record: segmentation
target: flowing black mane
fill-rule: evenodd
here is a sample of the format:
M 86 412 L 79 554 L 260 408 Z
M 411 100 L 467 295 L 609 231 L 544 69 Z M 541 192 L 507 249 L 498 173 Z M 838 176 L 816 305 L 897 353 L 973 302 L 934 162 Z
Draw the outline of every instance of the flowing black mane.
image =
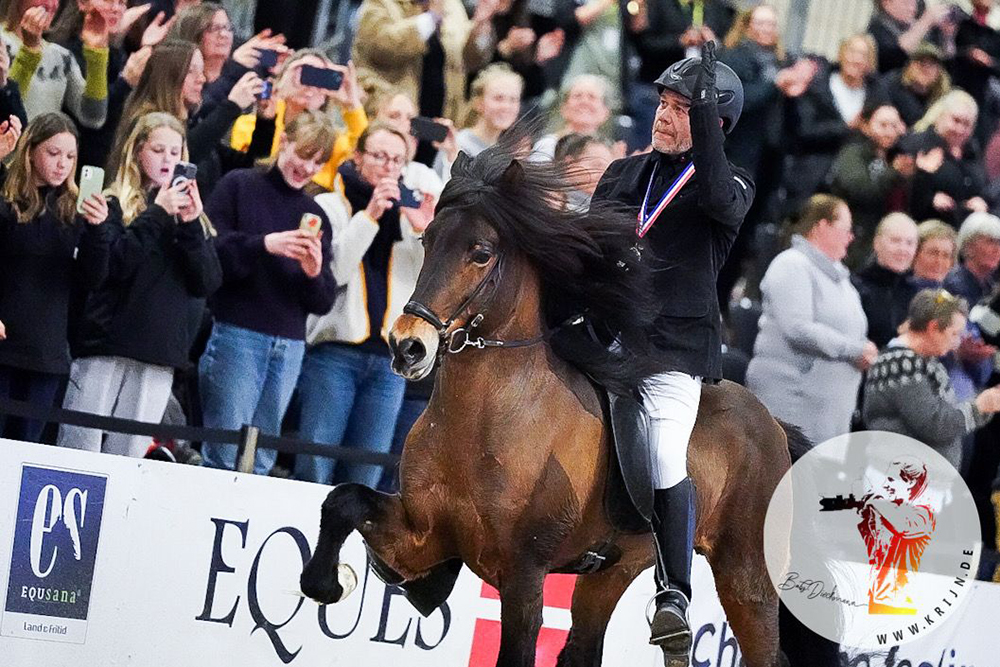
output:
M 452 207 L 465 208 L 497 230 L 503 252 L 516 252 L 526 257 L 538 273 L 542 287 L 542 302 L 548 326 L 556 326 L 576 314 L 585 314 L 588 324 L 565 328 L 551 340 L 557 354 L 613 391 L 625 392 L 641 384 L 643 378 L 662 370 L 651 353 L 645 332 L 659 311 L 652 288 L 650 267 L 632 250 L 635 242 L 635 217 L 616 206 L 594 202 L 588 212 L 562 210 L 557 204 L 570 189 L 564 169 L 549 162 L 527 161 L 531 123 L 513 127 L 498 143 L 472 159 L 461 153 L 452 170 L 452 176 L 441 196 L 437 211 Z M 620 341 L 613 352 L 606 344 L 616 337 Z M 594 331 L 606 342 L 595 341 Z

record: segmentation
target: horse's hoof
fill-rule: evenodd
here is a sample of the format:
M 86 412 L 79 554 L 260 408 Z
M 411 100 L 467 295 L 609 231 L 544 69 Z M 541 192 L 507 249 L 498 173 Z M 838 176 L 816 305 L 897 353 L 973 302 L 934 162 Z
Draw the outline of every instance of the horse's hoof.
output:
M 342 593 L 337 602 L 343 601 L 356 589 L 358 581 L 357 575 L 351 566 L 344 563 L 338 564 L 337 573 L 338 582 L 342 589 Z
M 664 652 L 664 667 L 690 667 L 690 658 L 686 655 L 669 655 Z

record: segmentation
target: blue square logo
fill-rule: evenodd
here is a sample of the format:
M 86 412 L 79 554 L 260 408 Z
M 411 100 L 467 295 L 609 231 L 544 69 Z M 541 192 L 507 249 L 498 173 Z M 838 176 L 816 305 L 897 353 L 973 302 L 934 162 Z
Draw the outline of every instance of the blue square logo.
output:
M 4 612 L 39 617 L 83 621 L 87 619 L 104 506 L 107 476 L 65 470 L 23 465 Z

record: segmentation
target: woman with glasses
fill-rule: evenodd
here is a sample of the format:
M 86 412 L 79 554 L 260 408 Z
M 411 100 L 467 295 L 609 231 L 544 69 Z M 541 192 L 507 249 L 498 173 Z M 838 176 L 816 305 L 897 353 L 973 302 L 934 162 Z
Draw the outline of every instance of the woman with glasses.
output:
M 307 329 L 308 346 L 298 387 L 302 407 L 300 433 L 304 438 L 320 443 L 386 453 L 391 448 L 395 424 L 404 396 L 405 380 L 391 371 L 388 331 L 412 293 L 424 257 L 419 238 L 433 215 L 431 194 L 425 195 L 417 208 L 399 179 L 409 154 L 408 138 L 389 125 L 374 122 L 360 138 L 354 160 L 341 168 L 345 194 L 327 193 L 316 198 L 332 221 L 333 275 L 344 290 L 338 294 L 332 310 L 320 318 L 310 318 Z M 345 480 L 376 487 L 383 473 L 379 466 L 355 464 L 338 466 L 333 458 L 299 455 L 294 472 L 299 479 L 328 484 Z
M 747 385 L 776 417 L 798 426 L 813 442 L 818 443 L 849 431 L 862 373 L 876 358 L 879 349 L 867 337 L 868 325 L 859 296 L 842 261 L 853 238 L 851 213 L 844 201 L 831 195 L 817 194 L 810 198 L 801 213 L 791 247 L 778 255 L 770 264 L 762 280 L 763 309 L 753 355 L 747 371 Z

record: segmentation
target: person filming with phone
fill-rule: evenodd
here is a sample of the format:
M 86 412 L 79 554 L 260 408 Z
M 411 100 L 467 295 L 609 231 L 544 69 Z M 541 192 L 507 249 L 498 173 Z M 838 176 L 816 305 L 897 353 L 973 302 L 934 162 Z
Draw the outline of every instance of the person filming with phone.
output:
M 171 394 L 175 369 L 185 369 L 189 363 L 189 352 L 204 313 L 207 299 L 222 283 L 222 272 L 212 241 L 214 231 L 204 214 L 193 165 L 183 161 L 187 156 L 185 128 L 177 118 L 161 111 L 141 116 L 124 144 L 124 152 L 108 196 L 112 237 L 108 278 L 86 298 L 80 323 L 72 345 L 74 356 L 64 408 L 146 422 L 160 422 Z M 100 430 L 63 425 L 59 434 L 59 446 L 142 458 L 151 444 L 151 437 L 109 432 L 104 438 Z M 84 165 L 81 189 L 92 180 L 103 181 L 103 170 Z
M 330 218 L 333 229 L 333 271 L 338 284 L 345 286 L 328 314 L 310 319 L 307 328 L 308 348 L 298 386 L 302 406 L 300 436 L 318 443 L 386 453 L 390 450 L 396 418 L 403 401 L 406 380 L 392 372 L 387 332 L 414 290 L 424 255 L 419 238 L 433 215 L 410 215 L 424 200 L 402 185 L 399 178 L 408 158 L 408 136 L 386 123 L 373 123 L 360 138 L 354 160 L 340 168 L 345 193 L 320 194 L 316 199 Z M 339 466 L 329 457 L 298 455 L 294 474 L 299 479 L 327 484 L 344 481 L 357 482 L 375 488 L 383 474 L 379 466 L 355 464 Z

